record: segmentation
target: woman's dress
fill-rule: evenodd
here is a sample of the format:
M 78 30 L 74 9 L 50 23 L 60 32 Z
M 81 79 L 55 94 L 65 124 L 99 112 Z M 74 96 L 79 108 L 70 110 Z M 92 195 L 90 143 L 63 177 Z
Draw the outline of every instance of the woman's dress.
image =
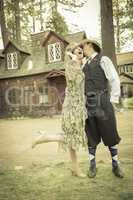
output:
M 84 86 L 84 75 L 81 68 L 80 64 L 76 61 L 72 60 L 69 58 L 67 58 L 65 69 L 66 84 L 67 84 L 65 92 L 65 99 L 63 104 L 62 115 L 62 124 L 63 136 L 65 143 L 64 148 L 67 149 L 71 147 L 76 150 L 78 150 L 80 146 L 84 147 L 86 146 L 85 127 L 85 120 L 87 116 L 85 106 Z

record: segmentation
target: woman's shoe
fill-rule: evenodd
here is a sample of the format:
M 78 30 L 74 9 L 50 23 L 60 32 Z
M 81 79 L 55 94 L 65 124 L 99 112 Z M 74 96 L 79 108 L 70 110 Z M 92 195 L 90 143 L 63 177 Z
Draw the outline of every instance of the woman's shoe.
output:
M 44 139 L 46 133 L 45 132 L 40 130 L 41 131 L 38 131 L 39 136 L 32 142 L 32 149 L 36 147 L 36 146 L 39 142 L 41 139 L 42 137 Z
M 81 178 L 85 178 L 86 176 L 87 175 L 81 172 L 77 172 L 71 169 L 72 176 L 80 177 Z
M 36 142 L 32 142 L 32 149 L 35 148 L 36 144 Z

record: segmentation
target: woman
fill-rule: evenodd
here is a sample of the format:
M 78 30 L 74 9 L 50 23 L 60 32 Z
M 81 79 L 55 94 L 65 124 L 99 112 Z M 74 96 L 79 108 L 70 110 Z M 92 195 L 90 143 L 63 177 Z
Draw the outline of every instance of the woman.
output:
M 87 115 L 86 116 L 84 93 L 84 75 L 81 68 L 82 64 L 83 56 L 83 50 L 79 47 L 77 43 L 73 43 L 68 46 L 66 50 L 65 61 L 66 62 L 65 66 L 65 70 L 66 84 L 67 84 L 65 94 L 65 99 L 63 104 L 62 115 L 62 128 L 63 132 L 60 134 L 51 137 L 47 135 L 48 136 L 45 135 L 41 137 L 33 143 L 32 147 L 35 147 L 36 145 L 37 144 L 49 142 L 58 142 L 62 143 L 62 147 L 66 150 L 69 149 L 70 155 L 71 161 L 72 159 L 73 169 L 73 174 L 77 176 L 84 177 L 84 176 L 80 171 L 76 153 L 80 146 L 84 147 L 86 146 L 84 129 L 85 125 L 85 119 Z

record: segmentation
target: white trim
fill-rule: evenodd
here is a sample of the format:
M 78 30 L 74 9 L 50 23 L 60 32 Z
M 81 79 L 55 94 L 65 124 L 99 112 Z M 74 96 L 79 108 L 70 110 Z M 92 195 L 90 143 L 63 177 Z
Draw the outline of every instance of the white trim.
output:
M 48 59 L 50 63 L 58 61 L 62 60 L 61 59 L 61 49 L 60 42 L 56 42 L 58 43 L 50 44 L 48 46 Z M 51 59 L 51 54 L 50 56 L 51 52 L 52 50 L 53 52 L 53 59 Z M 59 58 L 57 58 L 57 50 L 59 51 L 58 55 L 59 53 Z M 53 50 L 50 49 L 53 48 Z M 58 44 L 58 49 L 57 47 Z

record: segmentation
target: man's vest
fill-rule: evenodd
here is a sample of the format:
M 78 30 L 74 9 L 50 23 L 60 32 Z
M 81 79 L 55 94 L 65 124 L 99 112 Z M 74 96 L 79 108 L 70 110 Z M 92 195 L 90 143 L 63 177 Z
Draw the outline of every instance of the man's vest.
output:
M 85 95 L 87 95 L 87 94 L 92 92 L 107 91 L 108 89 L 108 81 L 103 70 L 100 65 L 101 55 L 99 54 L 97 55 L 92 59 L 90 63 L 87 62 L 84 67 L 83 70 L 83 71 L 85 75 Z

